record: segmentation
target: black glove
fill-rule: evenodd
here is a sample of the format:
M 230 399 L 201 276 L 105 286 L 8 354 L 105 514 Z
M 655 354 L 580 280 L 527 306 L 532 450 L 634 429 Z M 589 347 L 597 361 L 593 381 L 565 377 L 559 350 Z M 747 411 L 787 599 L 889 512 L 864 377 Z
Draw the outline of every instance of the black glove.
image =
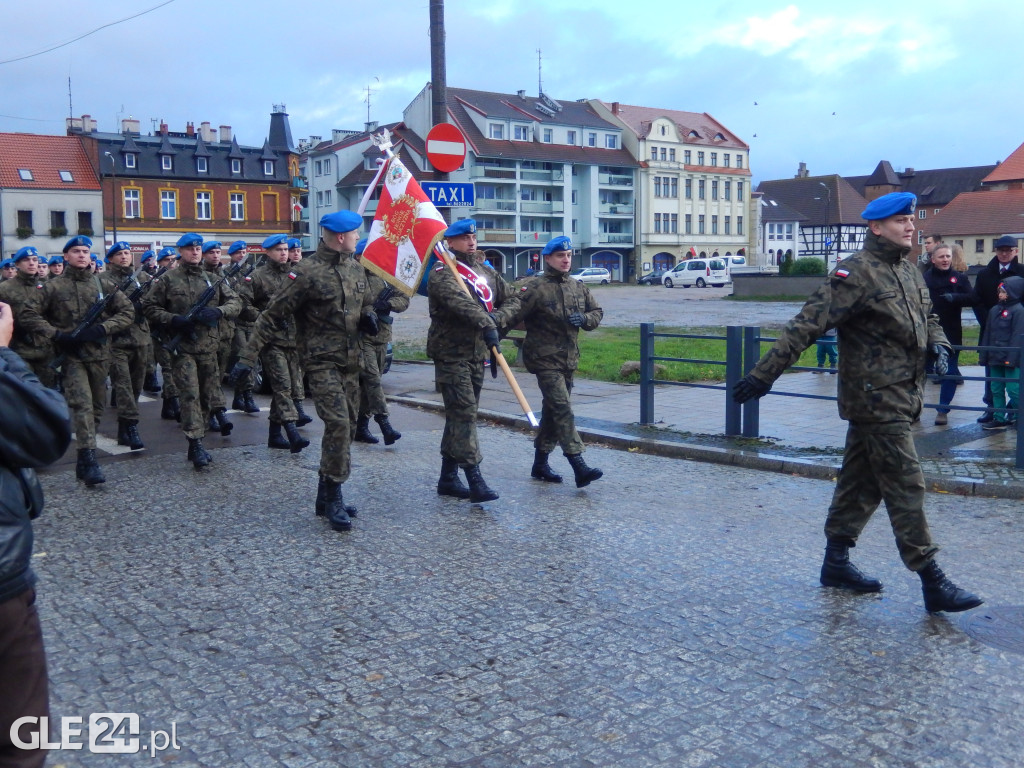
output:
M 956 294 L 949 292 L 939 294 L 939 298 L 948 303 L 955 303 L 956 299 Z
M 169 324 L 171 329 L 178 332 L 187 333 L 194 330 L 194 325 L 193 321 L 189 320 L 185 317 L 180 315 L 176 315 L 171 318 Z
M 379 331 L 379 321 L 376 315 L 377 314 L 370 313 L 361 315 L 358 325 L 358 330 L 363 333 L 369 336 L 376 336 Z
M 734 385 L 732 393 L 733 400 L 740 404 L 745 403 L 752 399 L 759 398 L 766 394 L 772 387 L 749 374 Z
M 79 341 L 73 338 L 71 333 L 60 331 L 54 336 L 54 341 L 57 346 L 66 351 L 71 351 L 77 349 L 79 345 Z
M 932 344 L 929 348 L 928 361 L 931 365 L 936 376 L 944 376 L 948 373 L 949 365 L 949 352 L 948 348 L 939 344 Z
M 390 301 L 384 298 L 379 294 L 372 306 L 374 311 L 379 314 L 384 314 L 391 311 Z
M 483 339 L 488 350 L 498 346 L 500 342 L 499 335 L 497 329 L 492 327 L 483 329 L 482 334 Z
M 219 308 L 213 307 L 203 307 L 196 312 L 195 317 L 196 321 L 203 325 L 210 327 L 216 327 L 221 319 L 223 313 Z
M 235 385 L 252 370 L 252 367 L 239 361 L 235 363 L 235 364 L 229 373 L 227 379 L 229 385 L 233 386 Z
M 496 379 L 498 375 L 498 371 L 497 354 L 493 348 L 491 352 L 490 363 L 490 369 L 492 378 Z
M 78 340 L 80 343 L 91 342 L 101 342 L 106 336 L 106 332 L 102 325 L 98 324 L 94 324 L 82 330 L 78 336 Z
M 579 328 L 583 326 L 585 322 L 585 316 L 577 310 L 567 316 L 567 322 L 572 326 Z

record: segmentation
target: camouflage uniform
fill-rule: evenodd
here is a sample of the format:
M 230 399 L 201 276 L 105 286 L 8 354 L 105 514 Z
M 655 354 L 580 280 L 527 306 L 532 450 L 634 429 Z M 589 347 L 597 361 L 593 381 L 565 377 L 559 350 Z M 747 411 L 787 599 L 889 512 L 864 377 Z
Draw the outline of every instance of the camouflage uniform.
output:
M 289 317 L 268 328 L 264 345 L 258 352 L 263 364 L 263 374 L 268 379 L 272 392 L 270 423 L 279 424 L 297 421 L 297 413 L 293 402 L 295 398 L 293 381 L 291 375 L 298 358 L 295 321 Z M 252 326 L 277 293 L 281 291 L 288 279 L 291 266 L 287 261 L 280 264 L 269 260 L 239 284 L 239 294 L 243 301 L 244 308 L 239 318 Z
M 14 333 L 9 347 L 21 356 L 44 385 L 52 389 L 56 383 L 55 371 L 49 365 L 54 356 L 53 347 L 48 337 L 31 333 L 22 326 L 22 312 L 27 303 L 38 298 L 44 284 L 49 281 L 30 275 L 25 275 L 19 271 L 16 277 L 0 283 L 0 301 L 9 304 L 12 309 L 14 321 Z
M 99 342 L 84 343 L 67 355 L 62 367 L 65 397 L 72 412 L 78 448 L 91 450 L 96 448 L 96 430 L 105 406 L 106 386 L 110 356 L 108 339 L 131 325 L 135 315 L 133 305 L 120 293 L 114 293 L 102 321 L 96 323 L 104 328 L 107 337 Z M 67 266 L 62 276 L 44 283 L 36 300 L 28 303 L 23 310 L 23 324 L 28 332 L 52 339 L 61 331 L 70 333 L 105 292 L 91 268 L 77 269 Z
M 493 296 L 494 320 L 489 316 L 483 304 L 477 299 L 466 294 L 452 270 L 441 263 L 430 273 L 428 280 L 429 313 L 431 318 L 427 342 L 427 353 L 435 362 L 435 379 L 441 390 L 445 408 L 445 424 L 440 450 L 442 457 L 453 461 L 463 468 L 478 465 L 482 460 L 476 427 L 476 417 L 483 380 L 483 362 L 490 356 L 480 332 L 487 328 L 506 328 L 519 310 L 520 302 L 507 282 L 494 270 L 467 254 L 453 250 L 457 258 L 485 278 Z
M 137 421 L 139 417 L 138 401 L 146 371 L 147 359 L 152 343 L 148 321 L 141 312 L 141 298 L 138 304 L 133 304 L 134 322 L 126 329 L 116 334 L 110 339 L 111 351 L 110 379 L 117 401 L 118 418 Z M 118 289 L 119 285 L 136 271 L 130 267 L 122 267 L 111 263 L 99 279 L 106 292 Z M 136 277 L 127 293 L 149 283 L 152 277 L 143 272 Z
M 530 279 L 520 290 L 519 297 L 522 305 L 519 316 L 525 323 L 526 337 L 522 347 L 523 364 L 528 371 L 536 375 L 543 399 L 540 427 L 535 439 L 535 448 L 548 454 L 559 444 L 566 455 L 580 454 L 585 447 L 576 430 L 570 400 L 574 374 L 579 362 L 577 339 L 580 328 L 570 324 L 566 318 L 576 311 L 584 316 L 583 330 L 594 330 L 603 318 L 603 312 L 584 283 L 548 266 L 543 273 Z
M 237 359 L 251 337 L 255 319 L 249 319 L 241 314 L 234 321 L 233 333 L 230 338 L 230 348 L 229 359 L 233 361 Z M 244 275 L 248 267 L 228 279 L 228 283 L 236 292 L 240 292 L 242 284 L 245 279 Z M 236 384 L 235 389 L 236 393 L 252 390 L 251 374 L 245 374 Z
M 388 413 L 387 405 L 381 384 L 381 378 L 386 359 L 387 344 L 391 341 L 393 320 L 391 313 L 400 313 L 408 309 L 411 298 L 396 290 L 387 302 L 390 308 L 388 312 L 378 312 L 379 326 L 380 330 L 376 336 L 362 336 L 361 343 L 363 362 L 363 370 L 360 375 L 360 419 Z M 383 279 L 366 269 L 370 290 L 375 300 L 388 285 Z
M 344 483 L 350 475 L 350 448 L 352 432 L 358 410 L 360 355 L 358 325 L 361 317 L 372 313 L 373 294 L 369 291 L 364 270 L 351 255 L 329 248 L 321 241 L 315 255 L 291 266 L 285 283 L 256 321 L 252 337 L 240 356 L 239 363 L 252 367 L 259 352 L 276 333 L 279 323 L 294 318 L 301 356 L 317 411 L 324 424 L 320 469 L 321 478 L 334 483 Z
M 930 344 L 949 345 L 932 308 L 929 292 L 918 269 L 905 258 L 909 251 L 869 232 L 863 250 L 840 262 L 751 372 L 755 378 L 769 385 L 829 328 L 838 328 L 839 362 L 838 404 L 840 416 L 849 422 L 844 459 L 824 528 L 829 541 L 852 547 L 881 500 L 885 502 L 902 560 L 910 570 L 919 571 L 930 562 L 939 548 L 933 544 L 923 509 L 925 483 L 910 429 L 922 410 L 927 349 Z
M 216 352 L 218 369 L 218 381 L 223 381 L 230 369 L 228 365 L 235 329 L 235 317 L 222 316 L 218 324 L 219 341 Z M 201 266 L 212 275 L 214 280 L 222 278 L 224 274 L 224 268 L 221 263 L 214 266 L 207 265 L 204 261 Z M 222 387 L 218 387 L 216 395 L 212 403 L 213 409 L 226 408 L 226 402 L 224 398 Z M 223 284 L 237 294 L 237 283 L 233 284 L 230 278 Z
M 210 327 L 197 323 L 194 330 L 195 339 L 186 335 L 170 356 L 175 381 L 181 400 L 181 421 L 184 434 L 191 439 L 202 438 L 205 434 L 208 415 L 216 408 L 223 407 L 223 394 L 217 356 L 220 341 L 219 327 Z M 182 262 L 177 269 L 164 274 L 143 299 L 143 311 L 150 322 L 168 327 L 164 334 L 170 339 L 176 334 L 168 326 L 175 315 L 186 315 L 207 287 L 215 282 L 216 277 L 199 266 Z M 206 306 L 219 309 L 224 317 L 234 318 L 241 309 L 241 300 L 226 283 L 220 283 L 215 296 Z

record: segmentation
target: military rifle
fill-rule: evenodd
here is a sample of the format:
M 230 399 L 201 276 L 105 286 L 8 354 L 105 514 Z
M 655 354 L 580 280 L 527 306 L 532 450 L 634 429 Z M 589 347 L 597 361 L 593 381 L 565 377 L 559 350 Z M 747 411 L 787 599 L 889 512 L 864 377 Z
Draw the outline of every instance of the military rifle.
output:
M 190 323 L 196 322 L 197 315 L 215 296 L 220 285 L 239 273 L 245 263 L 249 260 L 250 256 L 245 259 L 235 263 L 223 271 L 222 275 L 214 282 L 209 284 L 183 318 Z M 185 333 L 179 333 L 163 345 L 165 350 L 173 353 L 184 339 Z M 194 330 L 189 333 L 191 338 L 195 338 Z
M 151 276 L 151 280 L 138 284 L 131 294 L 126 294 L 127 298 L 134 304 L 141 299 L 143 293 L 144 293 L 151 287 L 151 283 L 159 278 L 167 271 L 168 267 L 161 267 L 155 274 Z

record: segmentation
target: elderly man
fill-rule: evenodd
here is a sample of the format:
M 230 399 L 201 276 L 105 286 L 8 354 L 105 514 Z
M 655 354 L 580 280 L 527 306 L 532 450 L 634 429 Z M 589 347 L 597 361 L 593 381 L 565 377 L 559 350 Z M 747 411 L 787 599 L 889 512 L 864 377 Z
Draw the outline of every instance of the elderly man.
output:
M 983 600 L 951 583 L 934 560 L 938 548 L 932 541 L 923 507 L 925 484 L 910 428 L 921 413 L 926 362 L 933 360 L 936 372 L 944 376 L 948 363 L 949 343 L 941 329 L 919 270 L 907 260 L 915 232 L 915 195 L 901 192 L 887 194 L 871 202 L 861 214 L 869 226 L 863 250 L 840 262 L 753 369 L 734 389 L 735 401 L 744 402 L 767 393 L 776 379 L 829 328 L 839 329 L 839 413 L 849 424 L 843 463 L 825 525 L 826 549 L 820 576 L 821 584 L 865 593 L 881 591 L 881 582 L 865 575 L 849 561 L 849 550 L 883 499 L 904 565 L 920 575 L 926 611 L 963 611 L 980 605 Z

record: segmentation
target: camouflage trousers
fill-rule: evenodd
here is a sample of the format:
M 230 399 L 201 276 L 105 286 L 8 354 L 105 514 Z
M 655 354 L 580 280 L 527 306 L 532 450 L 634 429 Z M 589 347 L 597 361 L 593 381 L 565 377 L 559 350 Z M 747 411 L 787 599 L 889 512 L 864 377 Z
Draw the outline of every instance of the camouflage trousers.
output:
M 232 360 L 237 360 L 241 352 L 248 343 L 253 331 L 253 324 L 246 322 L 238 322 L 236 321 L 231 339 L 230 352 Z M 241 392 L 251 390 L 253 386 L 250 374 L 247 374 L 238 380 L 235 386 L 235 392 Z
M 173 356 L 173 373 L 177 390 L 180 398 L 181 427 L 187 438 L 201 438 L 205 435 L 208 417 L 214 408 L 221 407 L 216 405 L 217 401 L 223 404 L 224 400 L 220 379 L 216 352 L 193 354 L 178 351 Z
M 364 339 L 361 344 L 363 367 L 360 373 L 360 407 L 359 414 L 360 418 L 388 414 L 387 404 L 381 384 L 381 377 L 386 358 L 387 344 L 377 344 Z
M 57 374 L 55 370 L 49 366 L 53 358 L 51 356 L 30 358 L 22 355 L 22 358 L 44 386 L 52 389 L 56 388 Z
M 270 421 L 276 424 L 296 421 L 298 417 L 293 401 L 295 399 L 292 374 L 298 354 L 294 348 L 287 348 L 268 343 L 260 354 L 265 379 L 269 382 L 272 394 Z
M 289 358 L 290 372 L 292 383 L 293 396 L 295 400 L 302 400 L 305 398 L 304 375 L 304 369 L 302 365 L 300 356 L 298 353 Z
M 325 425 L 321 448 L 320 476 L 333 482 L 344 483 L 350 475 L 350 449 L 358 412 L 359 384 L 358 371 L 347 372 L 342 366 L 318 364 L 316 368 L 308 371 L 309 388 L 318 414 Z
M 159 338 L 154 338 L 154 356 L 155 360 L 160 366 L 163 375 L 162 398 L 165 399 L 175 398 L 179 396 L 179 392 L 174 378 L 172 356 L 163 346 L 163 340 Z
M 106 392 L 106 379 L 108 374 L 109 360 L 103 359 L 84 363 L 69 356 L 62 365 L 64 392 L 71 413 L 78 449 L 96 449 L 96 432 L 105 406 Z
M 138 398 L 141 392 L 146 370 L 146 347 L 116 347 L 111 350 L 111 359 L 109 373 L 112 387 L 116 396 L 117 403 L 118 419 L 135 420 L 139 419 Z
M 235 322 L 232 320 L 220 319 L 218 328 L 220 339 L 217 351 L 218 366 L 221 374 L 221 380 L 230 372 L 229 363 L 234 346 L 235 326 Z
M 463 467 L 481 464 L 482 458 L 477 433 L 476 419 L 484 373 L 483 361 L 462 360 L 458 361 L 445 361 L 435 360 L 435 381 L 440 388 L 445 409 L 445 422 L 440 451 L 442 456 L 453 460 Z
M 908 421 L 880 424 L 849 424 L 843 462 L 825 526 L 827 540 L 852 546 L 880 503 L 884 500 L 901 558 L 908 569 L 918 571 L 925 567 L 939 549 L 932 541 L 924 511 L 925 482 Z
M 573 372 L 551 371 L 536 372 L 538 384 L 542 394 L 542 412 L 539 429 L 534 442 L 535 448 L 546 453 L 552 452 L 556 445 L 560 445 L 564 454 L 573 455 L 581 453 L 584 449 L 584 445 L 575 427 L 574 415 L 571 408 L 570 397 L 573 384 Z

